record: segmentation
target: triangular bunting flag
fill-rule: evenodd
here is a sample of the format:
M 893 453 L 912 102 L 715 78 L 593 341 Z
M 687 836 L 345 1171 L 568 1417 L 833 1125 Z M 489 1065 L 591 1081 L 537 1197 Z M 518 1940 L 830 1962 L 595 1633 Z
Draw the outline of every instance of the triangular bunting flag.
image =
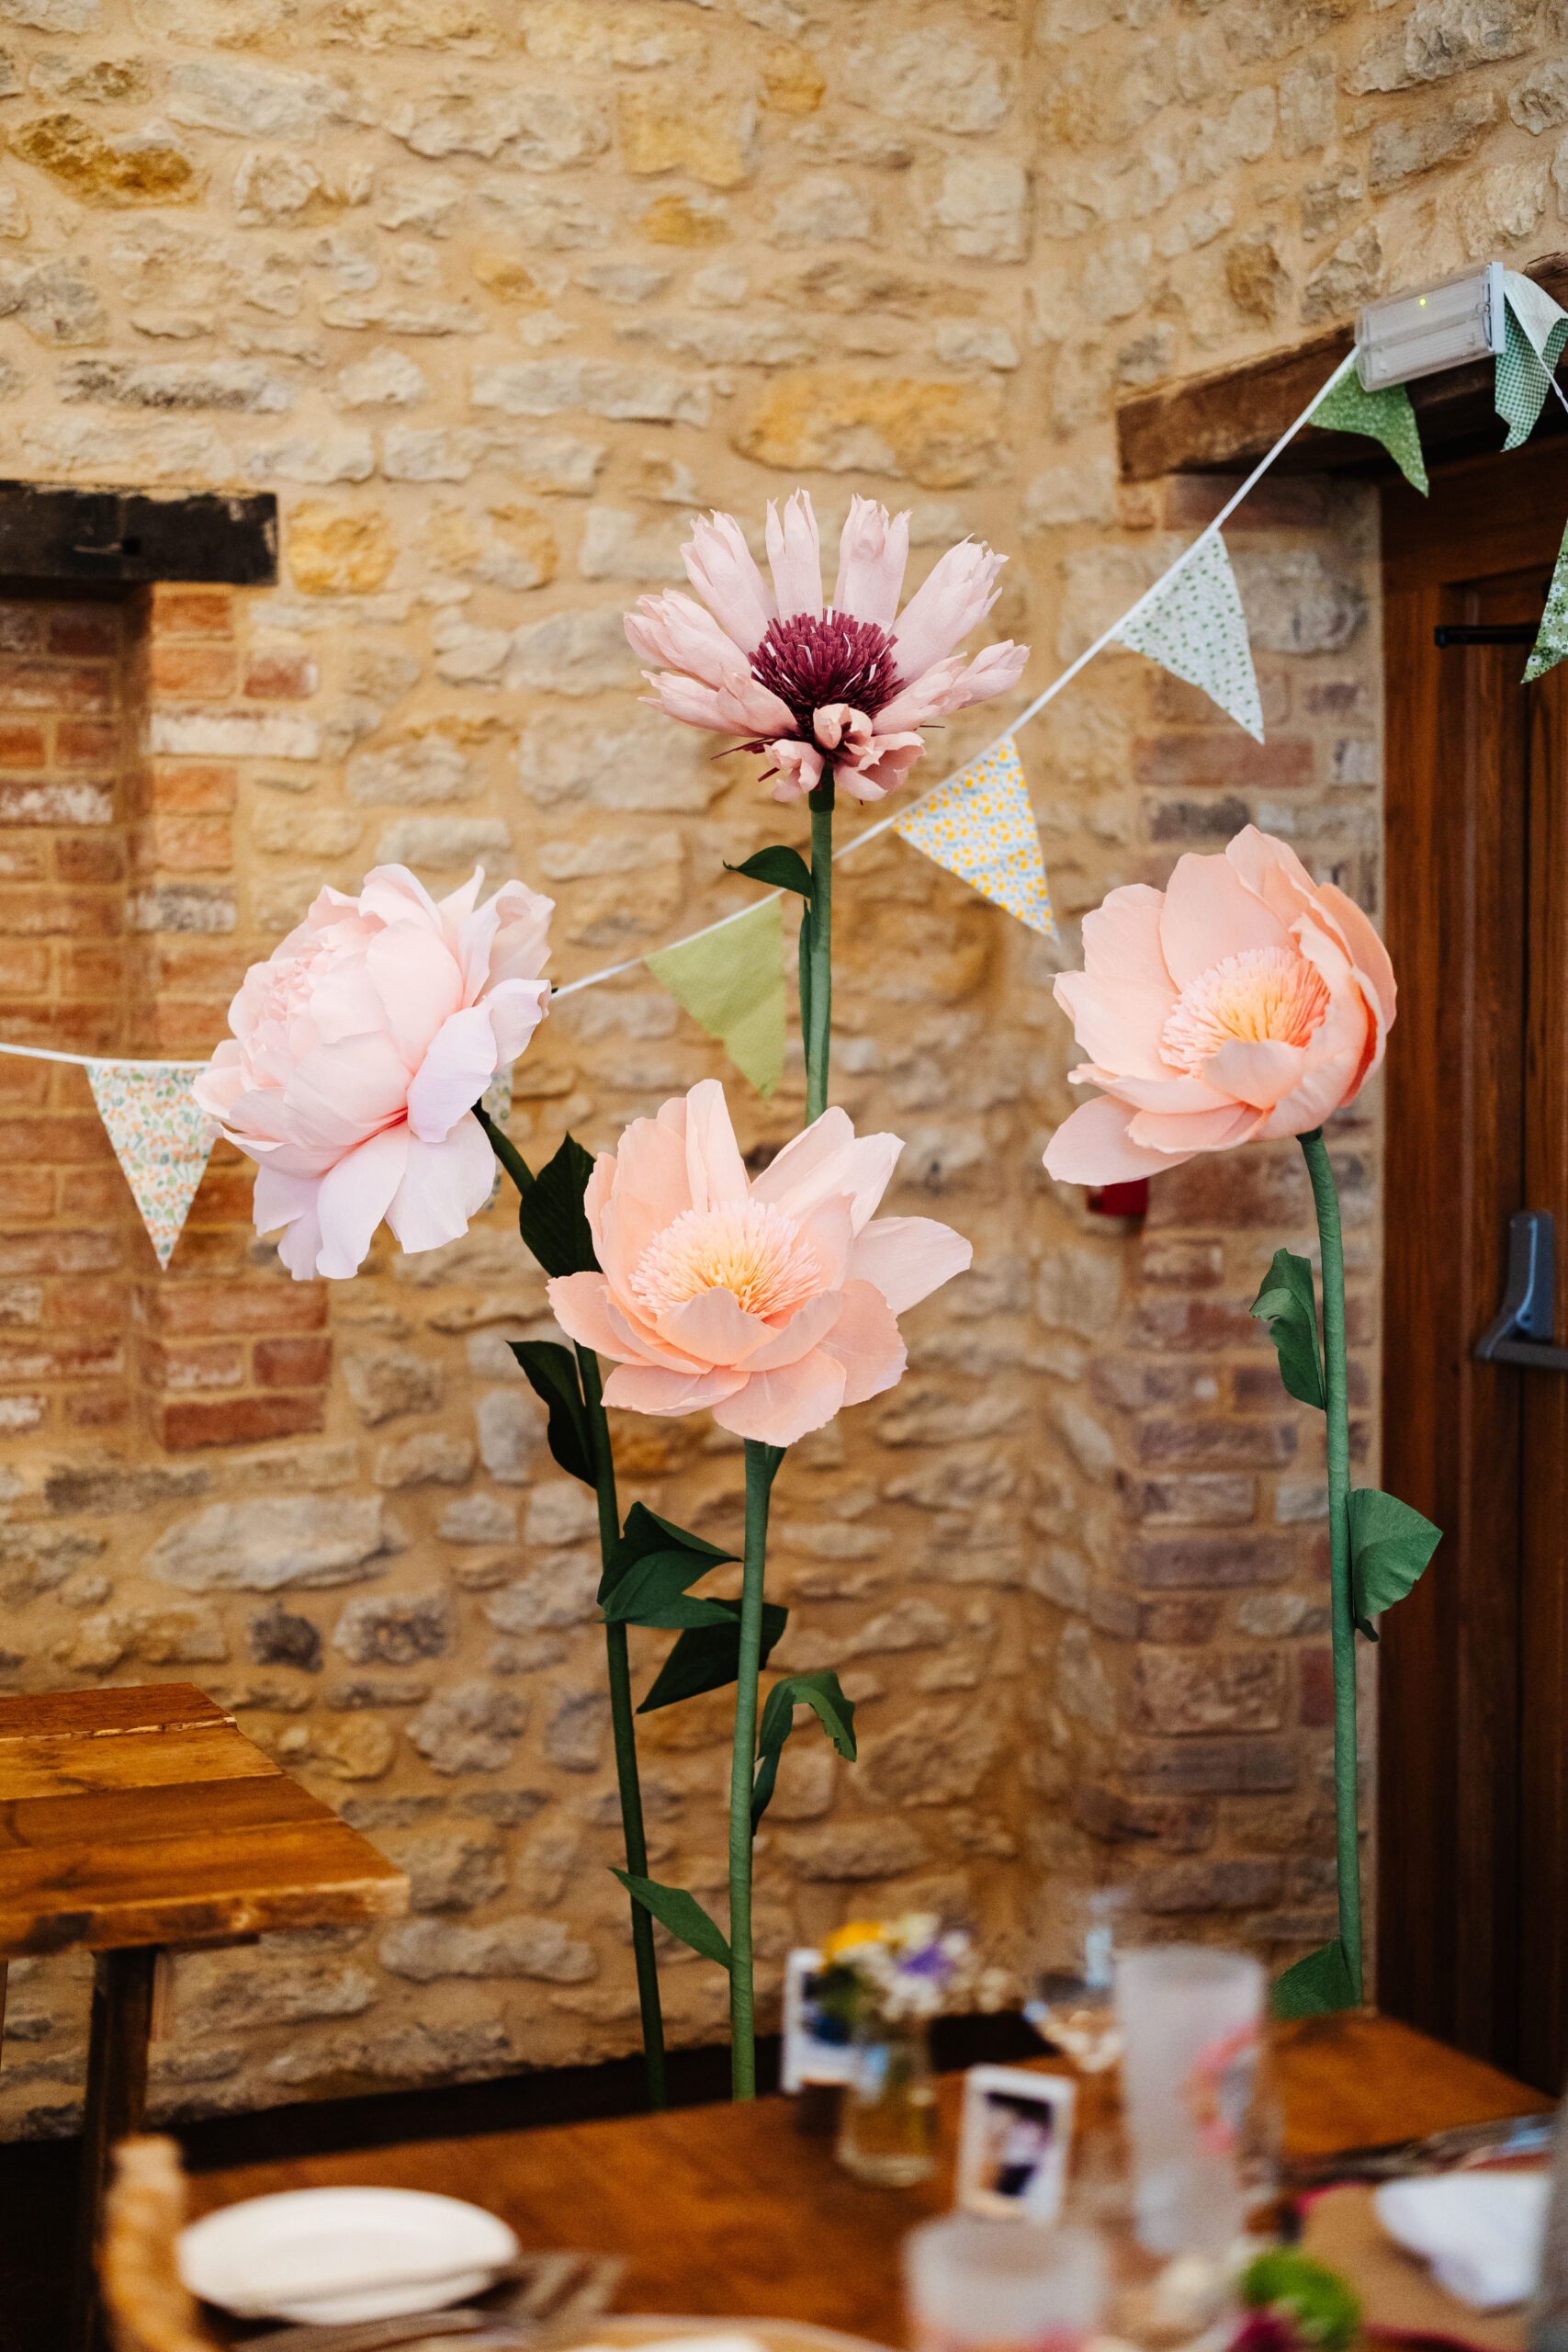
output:
M 1365 435 L 1380 441 L 1413 487 L 1426 496 L 1429 488 L 1416 415 L 1404 385 L 1393 385 L 1368 391 L 1352 369 L 1325 393 L 1312 412 L 1311 423 L 1321 428 Z
M 1198 541 L 1166 581 L 1114 632 L 1119 640 L 1202 691 L 1258 741 L 1265 740 L 1261 707 L 1245 616 L 1226 550 L 1218 531 Z
M 1041 934 L 1056 935 L 1040 841 L 1016 746 L 1010 737 L 897 817 L 893 829 L 913 846 Z
M 191 1087 L 207 1064 L 180 1065 L 91 1060 L 86 1069 L 94 1099 L 149 1234 L 161 1267 L 165 1270 L 197 1193 L 219 1130 L 196 1102 Z
M 1506 349 L 1496 356 L 1494 406 L 1509 427 L 1505 451 L 1519 447 L 1532 431 L 1550 390 L 1560 356 L 1568 338 L 1568 313 L 1540 287 L 1518 272 L 1505 271 Z
M 1541 621 L 1520 683 L 1530 683 L 1568 656 L 1568 531 L 1565 532 L 1554 569 Z
M 724 1045 L 732 1060 L 763 1097 L 771 1096 L 783 1075 L 785 1028 L 785 990 L 780 901 L 773 896 L 731 922 L 644 958 L 648 967 L 680 1004 Z

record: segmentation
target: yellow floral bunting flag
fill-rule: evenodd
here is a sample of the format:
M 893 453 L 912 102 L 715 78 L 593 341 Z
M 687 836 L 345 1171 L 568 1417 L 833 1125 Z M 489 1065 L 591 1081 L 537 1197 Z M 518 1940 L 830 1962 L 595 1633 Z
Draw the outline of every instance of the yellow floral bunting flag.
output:
M 894 829 L 909 843 L 1035 931 L 1052 937 L 1055 933 L 1040 841 L 1016 745 L 1009 737 L 898 817 Z

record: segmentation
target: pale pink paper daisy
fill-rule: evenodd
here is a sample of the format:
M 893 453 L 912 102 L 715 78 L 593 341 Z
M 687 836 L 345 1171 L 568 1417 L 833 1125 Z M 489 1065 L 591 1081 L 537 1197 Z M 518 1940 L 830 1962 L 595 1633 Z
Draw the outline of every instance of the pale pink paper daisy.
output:
M 254 1208 L 258 1233 L 285 1228 L 278 1253 L 296 1278 L 353 1276 L 362 1261 L 383 1217 L 406 1252 L 420 1252 L 459 1237 L 487 1198 L 495 1172 L 491 1146 L 471 1109 L 496 1071 L 522 1052 L 548 1006 L 547 933 L 553 902 L 510 880 L 483 906 L 475 905 L 484 872 L 438 903 L 403 866 L 372 870 L 357 899 L 328 887 L 267 961 L 251 966 L 229 1012 L 234 1036 L 219 1046 L 193 1091 L 230 1139 L 258 1164 Z
M 601 1269 L 553 1279 L 547 1288 L 557 1320 L 573 1340 L 618 1363 L 604 1389 L 606 1404 L 664 1416 L 711 1408 L 718 1424 L 743 1437 L 782 1447 L 899 1380 L 907 1361 L 896 1317 L 971 1263 L 970 1243 L 943 1225 L 923 1217 L 872 1219 L 903 1147 L 891 1134 L 857 1138 L 846 1113 L 831 1108 L 787 1145 L 760 1177 L 749 1179 L 719 1083 L 707 1080 L 625 1130 L 617 1155 L 600 1155 L 585 1192 L 585 1207 Z
M 769 504 L 766 535 L 773 587 L 763 580 L 734 517 L 719 513 L 697 521 L 682 556 L 703 605 L 676 591 L 643 597 L 626 621 L 626 636 L 638 656 L 661 666 L 645 673 L 660 707 L 690 725 L 748 739 L 742 747 L 771 754 L 775 800 L 795 799 L 829 779 L 857 800 L 875 801 L 900 784 L 925 749 L 922 726 L 1010 689 L 1022 673 L 1030 649 L 1005 640 L 966 662 L 955 650 L 990 610 L 1003 558 L 967 539 L 946 551 L 900 615 L 897 608 L 908 558 L 908 517 L 855 495 L 842 534 L 832 604 L 824 608 L 818 528 L 808 495 L 797 491 L 780 513 Z

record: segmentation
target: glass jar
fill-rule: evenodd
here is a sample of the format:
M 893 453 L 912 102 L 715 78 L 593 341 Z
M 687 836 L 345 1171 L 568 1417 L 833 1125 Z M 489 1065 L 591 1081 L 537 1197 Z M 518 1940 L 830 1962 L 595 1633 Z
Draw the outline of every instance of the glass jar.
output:
M 854 2071 L 842 2094 L 837 2155 L 841 2165 L 858 2178 L 884 2186 L 907 2187 L 929 2177 L 937 2165 L 938 2119 L 927 2025 L 919 2019 L 889 2020 L 874 2015 L 858 2022 L 854 2030 Z

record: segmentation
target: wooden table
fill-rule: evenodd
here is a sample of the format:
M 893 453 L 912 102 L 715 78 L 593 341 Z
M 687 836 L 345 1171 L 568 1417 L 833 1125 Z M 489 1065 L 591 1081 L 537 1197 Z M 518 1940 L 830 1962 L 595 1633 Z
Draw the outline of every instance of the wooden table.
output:
M 73 2343 L 85 2347 L 96 2330 L 93 2256 L 110 2143 L 142 2122 L 159 1951 L 249 1939 L 264 1930 L 367 1920 L 407 1908 L 407 1878 L 323 1804 L 289 1779 L 196 1687 L 175 1683 L 0 1700 L 0 2033 L 7 1962 L 21 1957 L 86 1949 L 97 1956 L 92 2007 Z
M 194 2211 L 281 2189 L 347 2182 L 430 2188 L 469 2199 L 504 2217 L 528 2248 L 570 2247 L 617 2254 L 628 2264 L 617 2307 L 628 2312 L 809 2321 L 892 2345 L 902 2342 L 899 2243 L 912 2223 L 949 2204 L 962 2076 L 942 2081 L 944 2164 L 938 2177 L 910 2191 L 863 2187 L 835 2165 L 830 2142 L 800 2136 L 785 2099 L 681 2110 L 652 2117 L 420 2143 L 211 2173 L 192 2181 Z M 1551 2109 L 1542 2096 L 1393 2021 L 1352 2014 L 1280 2029 L 1276 2057 L 1285 2108 L 1287 2153 L 1299 2158 L 1414 2136 L 1454 2125 Z

